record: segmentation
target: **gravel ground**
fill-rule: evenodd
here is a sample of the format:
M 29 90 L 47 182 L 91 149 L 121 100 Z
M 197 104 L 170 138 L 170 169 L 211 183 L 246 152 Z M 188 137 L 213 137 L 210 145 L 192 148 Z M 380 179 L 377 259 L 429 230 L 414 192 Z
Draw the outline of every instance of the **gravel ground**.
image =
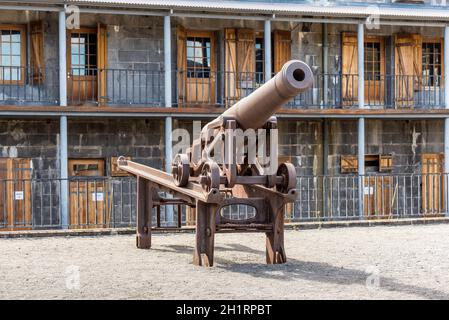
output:
M 286 231 L 286 251 L 289 261 L 283 265 L 265 265 L 264 234 L 217 234 L 216 239 L 215 266 L 211 268 L 196 267 L 191 264 L 194 239 L 194 234 L 158 234 L 153 236 L 153 250 L 135 249 L 135 236 L 68 237 L 13 239 L 0 239 L 0 298 L 5 299 L 94 299 L 98 298 L 141 299 L 449 299 L 449 225 L 436 225 L 330 229 L 299 231 Z M 77 280 L 79 274 L 79 288 Z

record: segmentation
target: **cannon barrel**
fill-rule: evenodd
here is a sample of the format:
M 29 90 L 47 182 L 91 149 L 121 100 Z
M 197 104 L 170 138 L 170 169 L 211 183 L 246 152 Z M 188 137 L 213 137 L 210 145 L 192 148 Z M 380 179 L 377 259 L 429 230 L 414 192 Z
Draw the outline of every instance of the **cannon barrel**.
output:
M 269 119 L 273 115 L 284 105 L 300 93 L 305 91 L 312 87 L 313 83 L 313 75 L 309 66 L 304 62 L 297 60 L 291 60 L 284 64 L 280 72 L 267 82 L 248 96 L 242 99 L 222 114 L 222 118 L 234 118 L 239 124 L 242 129 L 257 129 L 263 126 Z

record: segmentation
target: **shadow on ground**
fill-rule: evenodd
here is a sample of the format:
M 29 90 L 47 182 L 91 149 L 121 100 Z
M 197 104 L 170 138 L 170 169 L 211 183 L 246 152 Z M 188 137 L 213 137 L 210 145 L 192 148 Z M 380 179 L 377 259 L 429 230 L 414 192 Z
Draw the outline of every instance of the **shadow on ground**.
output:
M 220 258 L 220 251 L 237 251 L 265 256 L 265 251 L 257 250 L 241 244 L 232 244 L 225 246 L 215 246 L 215 268 L 230 272 L 246 274 L 253 277 L 258 278 L 272 279 L 284 281 L 290 281 L 298 279 L 340 285 L 365 285 L 368 277 L 372 274 L 360 270 L 342 267 L 338 267 L 327 263 L 308 261 L 304 261 L 288 258 L 287 263 L 279 265 L 269 265 L 258 263 L 241 263 Z M 402 283 L 393 278 L 380 276 L 380 286 L 384 290 L 406 294 L 416 295 L 428 299 L 449 299 L 449 293 L 439 290 Z M 183 245 L 169 245 L 164 248 L 151 249 L 163 252 L 167 252 L 192 255 L 194 250 L 193 246 Z

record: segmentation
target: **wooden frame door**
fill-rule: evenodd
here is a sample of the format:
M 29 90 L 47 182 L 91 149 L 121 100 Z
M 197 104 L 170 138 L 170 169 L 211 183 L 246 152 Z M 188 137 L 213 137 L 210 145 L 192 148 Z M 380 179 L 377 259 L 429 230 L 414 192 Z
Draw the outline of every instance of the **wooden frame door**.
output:
M 422 212 L 425 214 L 436 214 L 444 212 L 444 174 L 443 176 L 444 155 L 439 153 L 426 153 L 421 155 L 422 175 L 421 189 L 422 199 Z
M 68 73 L 67 88 L 68 101 L 72 104 L 76 104 L 81 105 L 87 102 L 91 102 L 101 104 L 105 104 L 106 94 L 106 76 L 107 48 L 107 40 L 106 25 L 98 24 L 97 28 L 84 28 L 68 30 L 67 39 L 67 69 Z
M 178 31 L 178 100 L 179 104 L 203 104 L 208 105 L 216 103 L 216 64 L 215 41 L 215 34 L 211 31 L 186 31 L 180 28 Z
M 385 41 L 383 37 L 377 36 L 365 36 L 365 43 L 364 52 L 365 56 L 364 59 L 365 66 L 364 70 L 365 74 L 364 86 L 365 100 L 367 105 L 374 106 L 385 105 Z
M 74 228 L 92 228 L 107 227 L 109 222 L 108 197 L 107 182 L 103 179 L 104 175 L 105 163 L 104 159 L 70 159 L 68 163 L 70 181 L 69 185 L 70 193 L 70 226 Z
M 377 218 L 388 217 L 391 215 L 392 211 L 393 189 L 393 185 L 392 184 L 393 180 L 391 176 L 386 176 L 380 175 L 376 176 L 374 175 L 364 177 L 364 212 L 365 216 Z
M 379 105 L 383 106 L 385 102 L 385 39 L 380 36 L 373 36 L 369 35 L 364 38 L 364 68 L 365 74 L 364 89 L 365 101 L 367 105 Z M 357 35 L 352 33 L 343 33 L 342 36 L 342 92 L 342 107 L 349 107 L 357 105 L 358 101 L 358 58 Z
M 27 158 L 0 158 L 0 220 L 1 230 L 29 230 L 32 226 L 31 179 L 32 170 L 31 159 Z

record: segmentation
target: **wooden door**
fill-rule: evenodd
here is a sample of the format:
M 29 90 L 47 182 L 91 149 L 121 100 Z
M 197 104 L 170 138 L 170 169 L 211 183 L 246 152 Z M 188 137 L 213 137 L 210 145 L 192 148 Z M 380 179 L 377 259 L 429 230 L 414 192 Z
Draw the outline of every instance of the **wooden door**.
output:
M 67 60 L 68 78 L 67 83 L 68 101 L 72 104 L 81 105 L 87 102 L 104 104 L 106 97 L 106 70 L 105 70 L 107 58 L 107 39 L 106 28 L 104 25 L 98 24 L 97 28 L 82 28 L 68 31 L 67 47 Z
M 412 108 L 414 105 L 414 93 L 421 87 L 422 65 L 422 37 L 418 34 L 395 35 L 395 77 L 394 81 L 395 85 L 395 108 Z
M 31 159 L 25 158 L 0 158 L 0 230 L 27 230 L 32 228 L 32 222 L 31 185 L 31 176 L 32 170 Z
M 107 227 L 109 222 L 108 197 L 107 185 L 104 179 L 104 159 L 69 159 L 69 166 L 70 186 L 70 224 L 71 228 L 96 228 Z
M 443 166 L 444 158 L 443 154 L 435 153 L 421 154 L 422 174 L 422 186 L 421 190 L 422 196 L 422 212 L 425 214 L 437 214 L 444 211 L 444 183 Z
M 365 70 L 364 89 L 365 103 L 370 106 L 383 106 L 385 102 L 385 42 L 383 37 L 375 36 L 367 36 L 365 39 L 364 50 Z
M 364 210 L 366 216 L 371 216 L 377 218 L 387 217 L 391 215 L 392 202 L 393 194 L 392 181 L 392 177 L 388 176 L 372 176 L 368 177 L 365 177 L 364 185 L 365 189 L 365 197 Z
M 210 105 L 216 103 L 216 70 L 215 43 L 214 33 L 207 31 L 185 31 L 179 28 L 178 33 L 178 101 L 180 105 L 189 104 L 201 104 Z
M 393 180 L 391 176 L 366 176 L 364 179 L 364 212 L 365 216 L 379 218 L 391 216 L 392 212 L 393 189 L 392 182 Z

